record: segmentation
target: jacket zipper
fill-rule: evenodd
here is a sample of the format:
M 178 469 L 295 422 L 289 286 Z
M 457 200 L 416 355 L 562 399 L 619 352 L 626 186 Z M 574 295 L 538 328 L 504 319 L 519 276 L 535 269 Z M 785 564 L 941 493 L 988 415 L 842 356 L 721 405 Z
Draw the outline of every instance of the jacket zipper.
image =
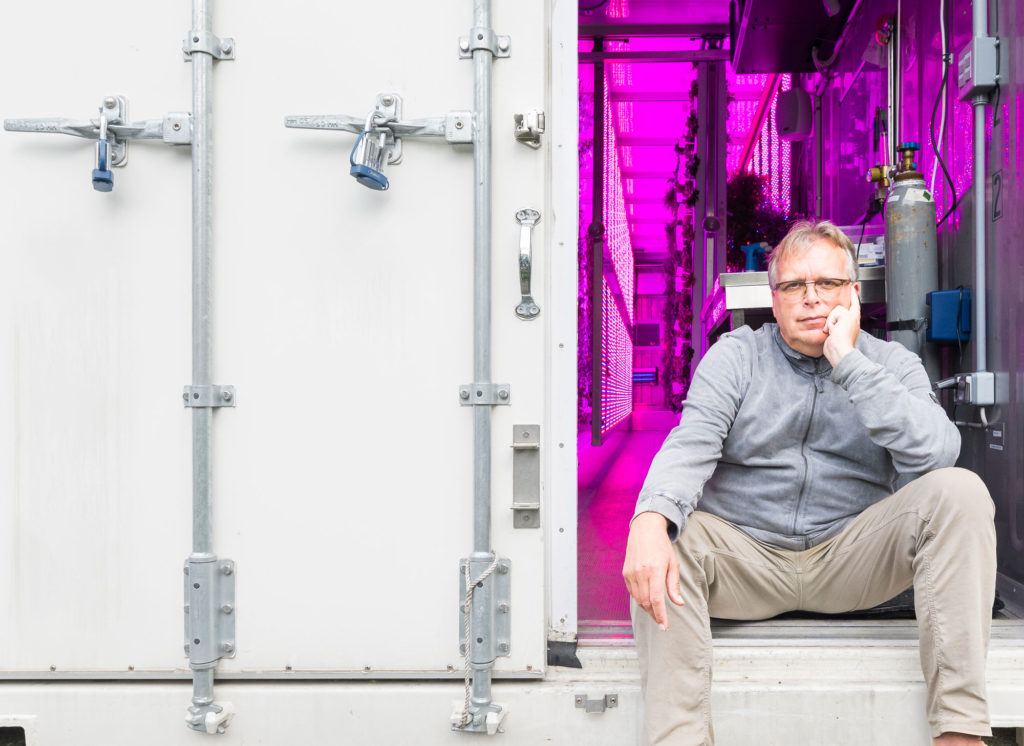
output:
M 796 528 L 798 519 L 804 500 L 807 487 L 809 470 L 809 461 L 806 455 L 806 446 L 816 406 L 816 402 L 818 391 L 818 377 L 819 373 L 820 359 L 816 359 L 813 377 L 813 388 L 811 408 L 801 446 L 801 456 L 804 462 L 804 473 L 800 491 L 798 496 L 798 500 L 794 511 L 790 533 L 792 536 L 796 536 Z M 806 546 L 806 538 L 804 542 Z

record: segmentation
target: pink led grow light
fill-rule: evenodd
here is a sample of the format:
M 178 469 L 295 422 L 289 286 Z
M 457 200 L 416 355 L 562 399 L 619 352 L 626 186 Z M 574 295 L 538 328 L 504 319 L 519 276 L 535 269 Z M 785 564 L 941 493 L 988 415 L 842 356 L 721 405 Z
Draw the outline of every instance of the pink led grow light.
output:
M 601 428 L 602 433 L 611 429 L 631 413 L 633 408 L 632 375 L 633 349 L 632 342 L 608 285 L 604 282 L 602 290 L 602 304 L 605 323 L 602 330 L 602 383 Z

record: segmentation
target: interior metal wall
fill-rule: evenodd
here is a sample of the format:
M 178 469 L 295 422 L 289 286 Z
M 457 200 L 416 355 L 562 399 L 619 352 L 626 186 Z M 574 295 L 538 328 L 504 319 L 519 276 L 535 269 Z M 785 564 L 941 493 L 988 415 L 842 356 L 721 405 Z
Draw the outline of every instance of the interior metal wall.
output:
M 991 133 L 987 148 L 986 180 L 987 271 L 988 369 L 996 373 L 997 405 L 989 413 L 992 429 L 963 429 L 962 465 L 982 475 L 997 505 L 996 520 L 1000 571 L 1019 582 L 1024 582 L 1024 391 L 1024 251 L 1020 245 L 1024 230 L 1024 145 L 1021 141 L 1024 91 L 1024 8 L 1015 2 L 992 2 L 990 6 L 989 34 L 1000 38 L 1000 87 L 998 107 L 990 107 L 988 121 Z M 941 236 L 940 249 L 946 287 L 974 286 L 972 223 L 975 206 L 970 198 L 964 202 L 959 231 Z M 962 366 L 952 350 L 946 361 L 951 370 L 973 370 L 974 343 L 965 346 Z M 954 16 L 961 24 L 970 18 L 970 1 L 957 0 Z M 1004 434 L 1001 440 L 994 433 L 999 429 Z
M 988 369 L 996 373 L 998 405 L 987 413 L 994 428 L 962 428 L 963 444 L 960 465 L 979 473 L 986 482 L 996 503 L 1000 571 L 1018 581 L 1024 581 L 1024 337 L 1024 256 L 1019 244 L 1024 231 L 1024 149 L 1023 144 L 1024 8 L 1004 0 L 989 0 L 989 34 L 1000 38 L 1000 89 L 987 115 L 986 210 L 988 271 Z M 824 99 L 825 168 L 825 214 L 843 225 L 856 224 L 863 215 L 872 187 L 864 182 L 864 167 L 876 164 L 870 118 L 875 106 L 885 105 L 885 76 L 880 47 L 870 38 L 880 15 L 897 11 L 897 0 L 865 0 L 859 18 L 848 33 L 846 51 L 835 65 L 839 74 Z M 959 102 L 956 89 L 956 57 L 971 35 L 971 0 L 949 0 L 951 51 L 953 55 L 942 154 L 956 184 L 960 208 L 939 230 L 940 288 L 974 287 L 972 162 L 969 102 Z M 918 166 L 930 184 L 935 157 L 930 141 L 932 114 L 941 81 L 941 45 L 938 3 L 933 0 L 903 0 L 900 5 L 904 33 L 901 41 L 903 77 L 901 139 L 921 143 Z M 961 349 L 948 347 L 942 351 L 943 375 L 974 370 L 974 343 L 968 343 Z M 952 197 L 939 172 L 935 182 L 936 201 L 944 212 Z M 945 402 L 953 418 L 978 421 L 978 411 L 967 406 L 954 409 L 948 395 Z M 942 109 L 935 113 L 934 126 L 938 137 Z M 882 223 L 879 215 L 872 220 L 870 226 Z M 867 59 L 859 75 L 854 72 Z

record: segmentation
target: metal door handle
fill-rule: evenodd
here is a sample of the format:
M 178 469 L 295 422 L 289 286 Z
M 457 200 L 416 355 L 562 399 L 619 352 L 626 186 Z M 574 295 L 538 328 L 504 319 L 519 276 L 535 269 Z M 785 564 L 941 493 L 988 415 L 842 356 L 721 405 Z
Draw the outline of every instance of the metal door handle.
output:
M 540 314 L 540 309 L 535 303 L 531 293 L 532 253 L 532 229 L 539 221 L 541 216 L 539 211 L 527 208 L 517 211 L 515 218 L 520 225 L 519 262 L 520 287 L 522 296 L 521 302 L 516 306 L 515 312 L 518 317 L 527 320 L 535 319 Z

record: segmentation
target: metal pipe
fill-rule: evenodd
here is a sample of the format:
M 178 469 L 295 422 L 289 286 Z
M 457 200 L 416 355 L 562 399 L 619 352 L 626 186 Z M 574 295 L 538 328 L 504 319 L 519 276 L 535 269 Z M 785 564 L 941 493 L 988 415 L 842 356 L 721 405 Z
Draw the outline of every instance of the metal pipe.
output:
M 823 174 L 823 143 L 822 120 L 822 94 L 816 94 L 814 98 L 814 155 L 815 161 L 814 165 L 815 171 L 814 183 L 815 197 L 815 220 L 823 220 L 823 188 L 822 184 Z
M 985 183 L 986 177 L 985 154 L 985 108 L 989 100 L 987 94 L 980 94 L 973 97 L 972 102 L 974 114 L 973 141 L 974 149 L 973 170 L 975 266 L 975 295 L 974 300 L 975 350 L 976 356 L 975 371 L 987 371 L 987 320 L 986 316 L 987 294 L 985 210 Z M 987 37 L 988 5 L 985 0 L 972 0 L 973 37 L 978 38 Z
M 975 289 L 973 322 L 975 326 L 976 354 L 975 371 L 987 371 L 987 332 L 986 303 L 987 299 L 986 240 L 985 220 L 986 216 L 985 189 L 986 168 L 985 163 L 986 152 L 984 139 L 987 96 L 976 96 L 972 101 L 974 108 L 974 148 L 973 171 L 975 265 Z
M 193 100 L 192 189 L 192 385 L 211 385 L 212 342 L 210 324 L 211 295 L 210 290 L 210 251 L 212 191 L 211 187 L 212 131 L 212 103 L 210 93 L 213 59 L 210 54 L 195 53 L 191 54 Z M 212 407 L 196 407 L 192 409 L 193 451 L 193 551 L 191 561 L 212 554 L 211 448 Z M 193 707 L 203 708 L 211 706 L 214 700 L 214 663 L 193 664 Z M 212 23 L 207 0 L 192 0 L 192 33 L 212 32 Z
M 492 156 L 491 133 L 491 79 L 493 52 L 487 49 L 475 49 L 473 53 L 475 126 L 474 153 L 474 384 L 490 383 L 491 373 L 491 176 Z M 491 406 L 474 406 L 474 549 L 470 564 L 476 578 L 495 559 L 491 547 Z M 466 640 L 472 652 L 470 663 L 473 671 L 471 699 L 475 713 L 485 712 L 491 705 L 491 670 L 495 659 L 494 613 L 492 597 L 492 580 L 474 593 L 471 614 L 472 628 L 482 644 Z M 491 29 L 490 0 L 474 0 L 474 31 Z
M 591 446 L 600 446 L 602 442 L 602 410 L 603 402 L 602 379 L 603 294 L 604 258 L 604 131 L 605 127 L 604 114 L 605 71 L 603 60 L 594 62 L 594 91 L 592 191 L 592 219 L 589 231 L 591 242 L 591 356 L 592 360 L 591 375 Z M 598 50 L 603 49 L 603 39 L 596 38 L 593 47 Z
M 883 142 L 882 148 L 883 152 L 882 163 L 883 171 L 887 176 L 890 163 L 891 144 L 894 131 L 894 110 L 895 84 L 894 80 L 895 72 L 895 60 L 893 39 L 890 38 L 887 54 L 887 90 L 886 113 L 886 132 L 882 138 Z
M 473 53 L 475 114 L 476 120 L 474 155 L 474 255 L 475 277 L 474 300 L 474 383 L 489 383 L 491 374 L 491 168 L 492 157 L 491 136 L 491 78 L 492 52 L 477 48 Z M 487 406 L 474 407 L 474 528 L 474 552 L 490 553 L 491 495 L 491 408 Z M 490 28 L 490 0 L 474 0 L 474 28 Z
M 212 189 L 211 166 L 212 105 L 209 86 L 212 69 L 212 55 L 192 54 L 193 110 L 192 176 L 193 189 L 192 216 L 192 248 L 193 252 L 192 275 L 193 293 L 192 304 L 192 385 L 211 385 L 211 360 L 212 342 L 210 324 L 210 250 Z M 197 407 L 192 409 L 193 419 L 193 552 L 210 553 L 212 546 L 212 520 L 210 454 L 212 419 L 212 407 Z M 206 0 L 193 0 L 193 31 L 211 31 L 211 20 Z

